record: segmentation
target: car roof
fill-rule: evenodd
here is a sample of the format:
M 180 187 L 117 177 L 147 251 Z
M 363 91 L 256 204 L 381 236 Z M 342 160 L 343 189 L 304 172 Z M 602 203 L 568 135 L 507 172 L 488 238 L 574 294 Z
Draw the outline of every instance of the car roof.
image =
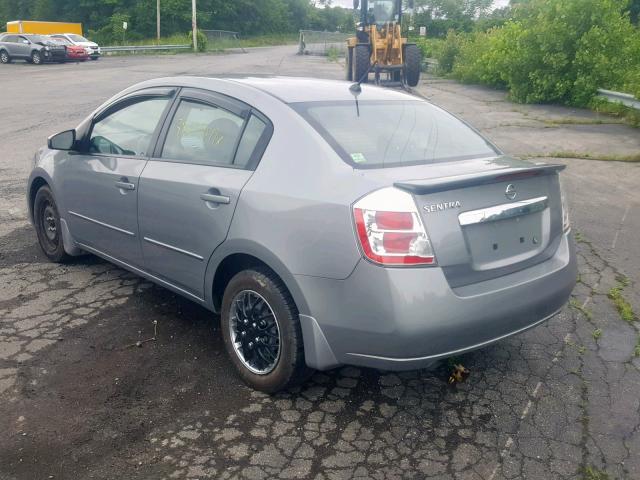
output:
M 291 77 L 277 76 L 269 77 L 247 76 L 248 77 L 233 78 L 232 81 L 257 88 L 287 103 L 309 102 L 316 101 L 353 101 L 354 97 L 349 88 L 354 82 L 301 77 Z M 358 100 L 399 100 L 416 99 L 409 96 L 405 93 L 397 90 L 386 89 L 370 85 L 362 84 Z
M 143 87 L 166 86 L 177 86 L 207 89 L 216 92 L 221 82 L 234 85 L 239 88 L 246 87 L 253 91 L 257 90 L 276 98 L 285 103 L 321 102 L 326 101 L 353 101 L 354 97 L 349 88 L 354 82 L 300 77 L 240 75 L 242 76 L 216 76 L 208 77 L 186 76 L 160 78 L 144 82 L 131 88 L 136 89 Z M 415 101 L 420 99 L 401 90 L 384 88 L 365 84 L 361 84 L 361 92 L 358 96 L 358 101 L 383 101 L 404 100 Z

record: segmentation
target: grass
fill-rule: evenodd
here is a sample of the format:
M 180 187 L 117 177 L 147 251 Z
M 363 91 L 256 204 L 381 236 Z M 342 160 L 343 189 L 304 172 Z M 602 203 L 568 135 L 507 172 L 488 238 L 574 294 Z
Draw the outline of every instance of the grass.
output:
M 124 45 L 129 46 L 138 46 L 161 45 L 190 45 L 191 43 L 189 37 L 185 34 L 177 34 L 165 37 L 161 37 L 159 41 L 156 39 L 130 40 L 125 38 L 124 42 L 119 41 L 111 43 L 111 44 L 107 46 L 120 46 Z
M 327 58 L 328 62 L 334 62 L 332 63 L 338 62 L 339 57 L 339 53 L 340 53 L 338 49 L 334 47 L 330 47 L 327 51 Z
M 584 469 L 583 480 L 609 480 L 610 478 L 608 474 L 594 467 L 588 466 Z
M 533 156 L 540 157 L 571 158 L 580 159 L 587 159 L 603 161 L 639 162 L 640 162 L 640 153 L 628 155 L 604 154 L 594 154 L 586 152 L 564 151 L 555 151 L 542 155 L 535 155 Z
M 589 320 L 590 320 L 594 317 L 593 316 L 592 312 L 588 309 L 582 306 L 575 298 L 571 298 L 569 302 L 570 307 L 575 309 L 581 313 Z
M 569 117 L 553 119 L 536 119 L 550 126 L 567 125 L 591 125 L 614 124 L 622 124 L 626 123 L 622 120 L 614 120 L 592 119 L 579 118 Z
M 592 335 L 595 340 L 599 339 L 602 335 L 602 333 L 603 333 L 601 329 L 597 328 L 592 333 Z
M 299 34 L 295 33 L 296 34 L 273 34 L 251 37 L 241 38 L 236 42 L 238 46 L 246 48 L 266 46 L 288 45 L 297 44 L 299 41 Z
M 616 309 L 618 312 L 621 318 L 629 323 L 633 323 L 637 318 L 630 303 L 626 299 L 623 294 L 625 288 L 631 284 L 626 277 L 619 277 L 617 280 L 617 285 L 610 290 L 607 297 L 612 300 Z
M 640 127 L 640 110 L 635 109 L 617 102 L 611 102 L 602 98 L 594 98 L 591 103 L 591 108 L 598 113 L 603 113 L 618 118 L 622 122 L 635 127 Z
M 207 42 L 207 51 L 221 51 L 231 48 L 245 48 L 280 45 L 297 44 L 299 40 L 298 34 L 272 34 L 235 39 L 229 38 L 213 39 L 209 38 Z M 162 45 L 190 45 L 191 41 L 188 34 L 176 34 L 171 36 L 161 37 L 159 41 L 155 39 L 129 40 L 125 38 L 124 42 L 115 42 L 108 46 L 118 46 L 122 45 L 133 46 Z M 183 50 L 188 52 L 191 50 Z
M 640 357 L 640 336 L 638 336 L 636 345 L 634 349 L 634 356 L 636 357 Z

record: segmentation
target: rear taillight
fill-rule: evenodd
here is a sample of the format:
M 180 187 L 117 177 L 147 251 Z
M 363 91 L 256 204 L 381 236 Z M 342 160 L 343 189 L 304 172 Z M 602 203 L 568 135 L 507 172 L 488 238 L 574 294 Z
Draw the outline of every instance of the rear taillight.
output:
M 356 230 L 361 249 L 365 257 L 376 263 L 393 266 L 406 265 L 434 265 L 436 261 L 429 238 L 421 221 L 418 210 L 412 197 L 409 193 L 392 187 L 388 187 L 374 192 L 360 199 L 353 207 L 353 212 Z

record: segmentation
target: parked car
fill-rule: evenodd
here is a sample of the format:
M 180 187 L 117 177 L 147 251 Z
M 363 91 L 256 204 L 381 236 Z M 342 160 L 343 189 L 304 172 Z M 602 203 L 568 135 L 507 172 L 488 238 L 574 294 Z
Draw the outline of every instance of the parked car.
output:
M 66 50 L 66 61 L 80 61 L 84 62 L 89 58 L 89 54 L 86 48 L 74 44 L 65 38 L 51 36 L 53 41 L 64 46 Z
M 65 61 L 66 53 L 64 46 L 56 43 L 46 36 L 29 34 L 17 34 L 5 33 L 0 38 L 0 62 L 5 64 L 18 59 L 26 61 L 35 64 L 40 64 L 44 62 L 61 62 Z
M 64 34 L 54 34 L 50 36 L 57 38 L 63 38 L 75 45 L 85 48 L 91 59 L 92 60 L 97 60 L 101 55 L 101 50 L 98 44 L 94 42 L 90 41 L 84 37 L 80 35 L 72 33 L 68 33 Z
M 391 370 L 422 369 L 441 359 L 483 347 L 543 323 L 564 307 L 577 279 L 576 257 L 559 176 L 562 165 L 536 164 L 508 157 L 465 123 L 426 101 L 403 92 L 333 81 L 281 77 L 224 79 L 177 77 L 144 82 L 129 88 L 106 102 L 74 129 L 53 135 L 37 154 L 28 183 L 28 208 L 43 251 L 55 263 L 87 251 L 140 275 L 219 313 L 225 346 L 241 377 L 254 388 L 271 392 L 299 383 L 314 369 L 324 370 L 347 364 Z

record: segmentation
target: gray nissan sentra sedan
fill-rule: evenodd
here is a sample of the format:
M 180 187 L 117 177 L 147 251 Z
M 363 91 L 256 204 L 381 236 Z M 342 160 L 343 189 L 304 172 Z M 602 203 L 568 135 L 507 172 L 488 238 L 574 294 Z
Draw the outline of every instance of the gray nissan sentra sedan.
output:
M 225 346 L 242 379 L 256 389 L 272 392 L 303 381 L 312 369 L 325 370 L 346 364 L 392 370 L 424 368 L 437 360 L 487 345 L 542 323 L 562 309 L 574 286 L 577 272 L 568 216 L 559 180 L 560 165 L 535 164 L 505 156 L 472 128 L 438 107 L 406 93 L 365 85 L 359 91 L 346 82 L 282 77 L 225 79 L 178 77 L 148 81 L 129 88 L 107 101 L 73 130 L 54 135 L 36 155 L 28 186 L 28 203 L 43 252 L 55 263 L 89 251 L 220 313 Z

